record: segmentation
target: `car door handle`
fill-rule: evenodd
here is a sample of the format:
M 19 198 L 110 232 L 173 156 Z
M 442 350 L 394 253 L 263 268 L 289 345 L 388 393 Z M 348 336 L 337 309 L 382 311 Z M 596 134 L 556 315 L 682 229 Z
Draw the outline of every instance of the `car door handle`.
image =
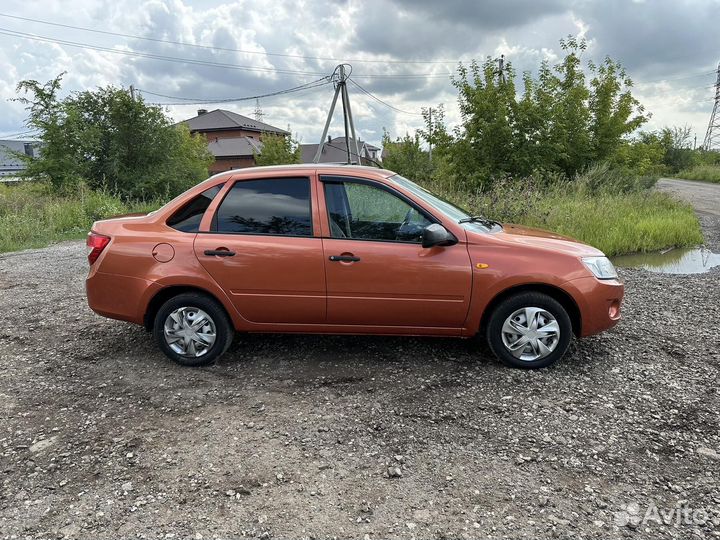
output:
M 330 257 L 329 255 L 329 260 L 333 262 L 357 262 L 361 261 L 359 257 L 352 256 L 338 255 L 331 255 Z
M 225 249 L 219 249 L 215 250 L 206 250 L 204 251 L 204 255 L 208 256 L 212 256 L 229 257 L 235 256 L 236 253 L 234 251 L 230 251 Z

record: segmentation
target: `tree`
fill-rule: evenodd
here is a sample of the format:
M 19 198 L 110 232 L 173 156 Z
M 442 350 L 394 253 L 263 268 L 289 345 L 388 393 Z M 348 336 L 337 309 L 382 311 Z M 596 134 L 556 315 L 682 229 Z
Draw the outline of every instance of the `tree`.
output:
M 262 141 L 263 145 L 260 153 L 255 153 L 255 163 L 260 166 L 271 165 L 279 165 L 300 163 L 300 147 L 297 141 L 289 136 L 276 135 L 267 133 L 262 136 Z
M 432 177 L 433 169 L 428 152 L 421 148 L 420 135 L 418 132 L 413 136 L 406 134 L 403 138 L 391 139 L 387 131 L 384 130 L 382 141 L 383 151 L 383 167 L 393 171 L 414 181 L 423 182 L 429 181 Z
M 537 79 L 524 72 L 522 79 L 522 91 L 518 92 L 515 73 L 510 63 L 506 61 L 501 74 L 495 60 L 488 57 L 482 64 L 472 61 L 469 66 L 460 65 L 453 83 L 457 90 L 462 123 L 442 145 L 445 162 L 438 169 L 466 188 L 483 187 L 496 178 L 508 176 L 527 176 L 539 171 L 557 172 L 571 178 L 595 161 L 612 161 L 617 152 L 625 152 L 621 160 L 638 161 L 627 155 L 628 136 L 647 121 L 643 108 L 631 92 L 632 82 L 620 64 L 608 58 L 600 65 L 587 64 L 592 77 L 588 84 L 583 68 L 582 55 L 586 48 L 585 40 L 569 36 L 559 42 L 566 56 L 552 68 L 546 61 L 540 64 Z M 429 132 L 427 128 L 419 132 L 427 139 Z M 447 133 L 433 126 L 432 132 Z
M 589 101 L 590 121 L 590 140 L 592 157 L 596 162 L 611 158 L 623 142 L 625 136 L 633 132 L 647 121 L 648 117 L 643 114 L 644 109 L 637 99 L 633 97 L 630 91 L 633 83 L 620 64 L 607 57 L 601 65 L 589 64 L 594 76 L 590 83 L 591 88 Z
M 40 132 L 41 149 L 39 158 L 27 160 L 26 176 L 47 178 L 57 190 L 70 189 L 81 182 L 93 188 L 109 189 L 126 199 L 170 197 L 182 192 L 207 176 L 207 169 L 213 158 L 209 152 L 204 137 L 190 134 L 186 126 L 175 127 L 160 107 L 146 104 L 142 99 L 135 99 L 124 89 L 110 86 L 91 91 L 76 92 L 61 100 L 58 96 L 63 74 L 43 85 L 35 81 L 21 81 L 17 89 L 31 96 L 18 99 L 27 106 L 29 114 L 26 124 Z

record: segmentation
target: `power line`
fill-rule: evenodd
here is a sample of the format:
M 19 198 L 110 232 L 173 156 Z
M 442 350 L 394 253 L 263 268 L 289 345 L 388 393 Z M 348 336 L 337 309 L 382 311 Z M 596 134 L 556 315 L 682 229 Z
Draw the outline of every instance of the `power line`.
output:
M 667 78 L 651 81 L 638 81 L 638 84 L 651 84 L 663 82 L 669 82 L 673 81 L 689 79 L 704 76 L 710 75 L 715 73 L 715 71 L 708 71 L 710 72 L 705 72 L 691 75 L 672 78 Z
M 382 104 L 391 109 L 404 114 L 418 116 L 422 116 L 422 113 L 411 112 L 400 109 L 384 101 L 373 94 L 364 88 L 352 79 L 348 79 L 350 82 L 364 93 L 376 101 Z
M 271 68 L 256 66 L 246 66 L 235 64 L 207 61 L 162 55 L 151 53 L 146 53 L 129 49 L 116 49 L 54 38 L 33 34 L 11 30 L 4 28 L 0 28 L 0 34 L 9 36 L 38 41 L 59 44 L 77 48 L 95 50 L 128 56 L 146 58 L 179 63 L 239 70 L 256 72 L 301 75 L 322 75 L 321 72 L 294 70 L 275 68 Z
M 258 95 L 233 98 L 205 99 L 174 96 L 156 93 L 138 88 L 137 90 L 145 94 L 170 99 L 177 100 L 180 102 L 160 103 L 153 103 L 157 105 L 194 105 L 218 103 L 225 103 L 255 100 L 263 98 L 292 93 L 327 85 L 332 83 L 327 76 L 314 81 L 294 87 L 269 93 Z
M 265 52 L 213 46 L 141 36 L 77 26 L 8 14 L 0 13 L 0 16 L 13 19 L 29 22 L 33 22 L 52 26 L 101 34 L 160 43 L 176 45 L 212 50 L 267 56 L 315 60 L 324 60 L 336 62 L 343 60 L 344 62 L 365 63 L 398 64 L 455 64 L 460 60 L 417 60 L 417 61 L 369 59 L 339 59 L 328 57 Z
M 92 50 L 133 57 L 145 58 L 163 61 L 209 67 L 265 73 L 272 73 L 292 75 L 322 75 L 322 72 L 314 71 L 294 70 L 282 68 L 272 68 L 257 66 L 249 66 L 227 63 L 156 54 L 143 52 L 131 49 L 118 49 L 85 43 L 72 41 L 13 30 L 5 28 L 0 28 L 0 35 L 5 35 L 13 37 L 68 46 L 81 49 Z M 438 74 L 429 73 L 372 74 L 361 75 L 360 78 L 377 79 L 424 79 L 447 78 L 450 74 Z
M 2 139 L 9 138 L 8 139 L 22 136 L 35 134 L 39 131 L 35 129 L 34 129 L 26 131 L 13 133 L 0 135 L 0 139 L 1 137 Z

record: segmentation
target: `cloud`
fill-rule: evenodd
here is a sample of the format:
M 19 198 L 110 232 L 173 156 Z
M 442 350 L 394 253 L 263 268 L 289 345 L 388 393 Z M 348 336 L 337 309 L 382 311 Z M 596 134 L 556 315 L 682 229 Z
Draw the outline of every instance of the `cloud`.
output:
M 308 82 L 330 73 L 338 61 L 353 61 L 353 77 L 367 90 L 397 109 L 413 113 L 444 102 L 450 124 L 459 122 L 455 92 L 449 80 L 459 61 L 504 55 L 519 72 L 536 70 L 543 58 L 555 62 L 562 54 L 557 40 L 568 34 L 583 34 L 589 41 L 586 59 L 601 60 L 606 54 L 623 62 L 636 82 L 636 94 L 654 115 L 650 127 L 688 123 L 702 135 L 710 112 L 714 69 L 720 49 L 720 35 L 713 26 L 720 13 L 719 0 L 660 0 L 646 1 L 608 0 L 486 0 L 482 1 L 438 0 L 277 0 L 270 2 L 247 0 L 78 0 L 72 3 L 50 0 L 39 5 L 25 0 L 6 0 L 2 12 L 59 23 L 156 39 L 202 45 L 198 47 L 99 34 L 0 17 L 0 27 L 105 47 L 187 59 L 192 62 L 170 62 L 155 58 L 140 58 L 3 36 L 0 46 L 0 63 L 7 67 L 0 72 L 0 134 L 21 131 L 25 110 L 13 101 L 17 81 L 29 78 L 45 81 L 66 70 L 65 93 L 104 85 L 129 86 L 161 94 L 202 99 L 248 96 L 273 92 Z M 284 128 L 289 125 L 306 142 L 317 142 L 333 92 L 329 86 L 260 100 L 267 122 Z M 395 136 L 420 128 L 422 117 L 393 110 L 350 85 L 353 109 L 360 133 L 377 144 L 385 127 Z M 180 105 L 167 108 L 176 121 L 194 115 L 198 105 Z M 209 105 L 204 108 L 224 107 L 250 116 L 256 104 L 252 101 L 223 105 Z M 341 135 L 342 126 L 338 109 L 331 133 Z M 148 101 L 170 101 L 146 94 Z M 229 65 L 224 68 L 202 64 L 211 62 Z

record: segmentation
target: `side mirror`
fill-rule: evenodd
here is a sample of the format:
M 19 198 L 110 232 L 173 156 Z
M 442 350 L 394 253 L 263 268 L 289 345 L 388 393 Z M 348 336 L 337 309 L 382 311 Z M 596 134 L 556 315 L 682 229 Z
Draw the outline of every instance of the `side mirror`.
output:
M 448 246 L 456 244 L 458 242 L 457 238 L 440 224 L 435 223 L 429 225 L 423 230 L 422 239 L 422 245 L 424 248 L 428 248 L 436 246 Z

